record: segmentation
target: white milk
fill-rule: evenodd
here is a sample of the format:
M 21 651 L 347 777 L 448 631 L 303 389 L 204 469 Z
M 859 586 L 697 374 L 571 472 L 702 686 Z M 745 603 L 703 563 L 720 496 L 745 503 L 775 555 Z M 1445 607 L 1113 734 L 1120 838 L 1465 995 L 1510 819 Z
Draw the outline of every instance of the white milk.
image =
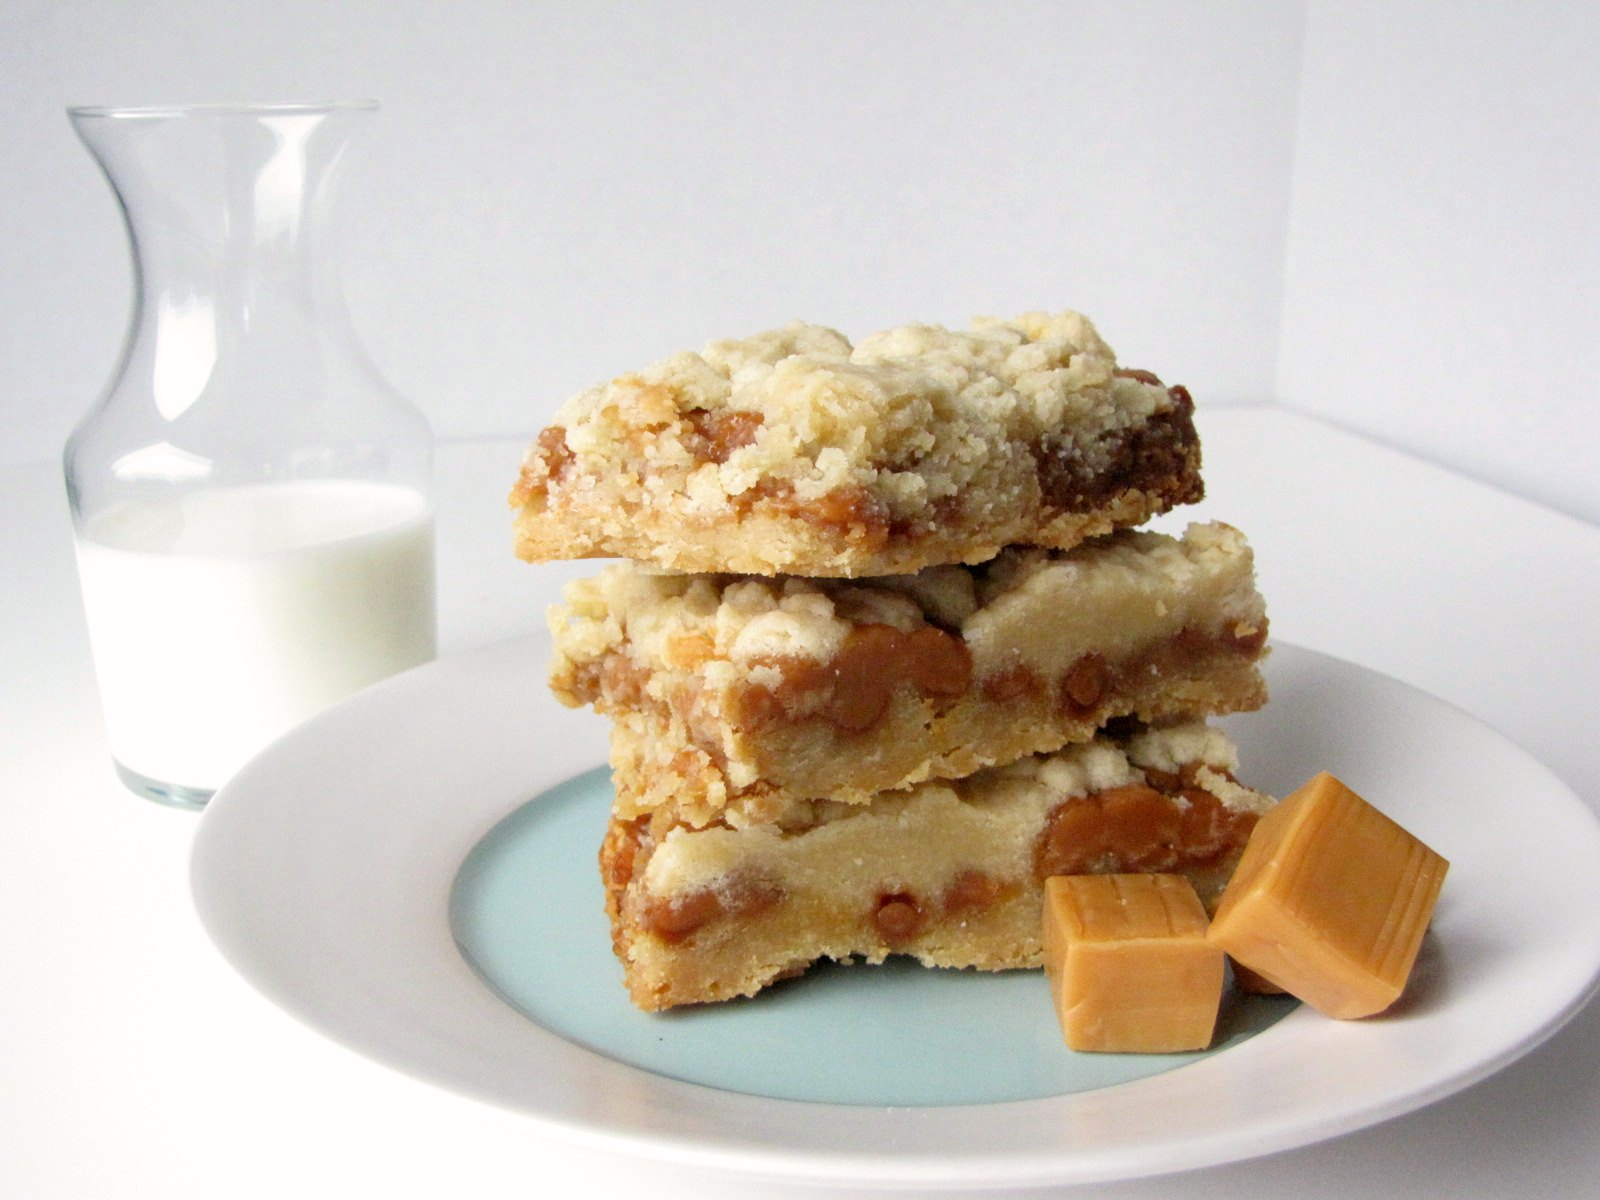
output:
M 388 484 L 326 481 L 241 486 L 119 506 L 92 519 L 78 536 L 78 556 L 89 631 L 113 755 L 123 767 L 157 782 L 213 791 L 265 744 L 314 713 L 370 683 L 431 659 L 435 653 L 433 519 L 422 494 Z

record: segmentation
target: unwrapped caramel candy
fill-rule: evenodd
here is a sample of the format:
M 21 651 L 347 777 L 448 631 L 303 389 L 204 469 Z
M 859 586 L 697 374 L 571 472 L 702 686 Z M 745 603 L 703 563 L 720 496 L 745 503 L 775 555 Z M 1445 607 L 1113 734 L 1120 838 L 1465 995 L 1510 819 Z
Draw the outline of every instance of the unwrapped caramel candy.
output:
M 1231 961 L 1230 964 L 1235 984 L 1239 991 L 1252 995 L 1284 995 L 1286 990 L 1236 961 Z
M 1334 1018 L 1358 1018 L 1378 1013 L 1391 1005 L 1404 990 L 1448 866 L 1447 861 L 1325 771 L 1269 811 L 1257 825 L 1212 920 L 1208 939 L 1248 970 Z
M 1158 874 L 1056 876 L 1046 880 L 1043 929 L 1045 967 L 1066 1044 L 1074 1050 L 1116 1052 L 1176 1052 L 1206 1049 L 1213 1037 L 1224 981 L 1224 955 L 1206 941 L 1207 916 L 1193 887 L 1183 876 Z

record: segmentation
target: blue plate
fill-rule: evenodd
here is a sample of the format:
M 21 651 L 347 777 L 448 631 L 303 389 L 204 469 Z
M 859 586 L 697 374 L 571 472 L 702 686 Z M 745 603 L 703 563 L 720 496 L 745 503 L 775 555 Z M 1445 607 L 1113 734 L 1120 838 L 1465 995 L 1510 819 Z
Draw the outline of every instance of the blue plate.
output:
M 773 1098 L 872 1106 L 940 1106 L 1034 1099 L 1100 1088 L 1165 1072 L 1234 1045 L 1271 1025 L 1296 1006 L 1288 998 L 1227 995 L 1213 1048 L 1203 1053 L 1164 1055 L 1076 1054 L 1063 1046 L 1042 971 L 985 972 L 925 969 L 910 959 L 892 958 L 881 966 L 824 964 L 748 999 L 648 1015 L 630 1004 L 613 954 L 596 859 L 612 798 L 607 770 L 583 774 L 542 794 L 501 821 L 471 852 L 456 878 L 451 899 L 452 932 L 465 958 L 502 998 L 540 1026 L 612 1059 L 677 1080 Z

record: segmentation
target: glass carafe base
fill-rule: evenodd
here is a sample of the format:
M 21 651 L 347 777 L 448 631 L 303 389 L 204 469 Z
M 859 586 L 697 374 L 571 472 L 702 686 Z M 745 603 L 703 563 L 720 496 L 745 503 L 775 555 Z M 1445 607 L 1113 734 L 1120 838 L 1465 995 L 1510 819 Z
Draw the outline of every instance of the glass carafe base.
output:
M 204 808 L 214 794 L 214 790 L 194 788 L 152 779 L 123 765 L 120 761 L 113 760 L 116 771 L 122 782 L 133 792 L 147 799 L 173 807 L 197 811 Z

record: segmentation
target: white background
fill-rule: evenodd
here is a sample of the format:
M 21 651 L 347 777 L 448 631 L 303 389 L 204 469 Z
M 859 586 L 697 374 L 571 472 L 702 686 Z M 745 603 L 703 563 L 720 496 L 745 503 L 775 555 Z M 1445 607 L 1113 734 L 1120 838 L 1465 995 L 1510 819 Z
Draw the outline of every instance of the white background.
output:
M 1590 417 L 1599 372 L 1600 242 L 1594 231 L 1600 176 L 1600 6 L 1586 4 L 1188 3 L 513 3 L 9 0 L 0 22 L 0 408 L 4 463 L 50 459 L 110 374 L 128 319 L 129 259 L 112 197 L 62 116 L 63 105 L 375 97 L 385 105 L 354 146 L 345 181 L 350 304 L 375 359 L 446 436 L 532 433 L 569 392 L 680 348 L 802 317 L 860 334 L 887 324 L 1073 306 L 1091 314 L 1124 359 L 1188 384 L 1202 404 L 1274 399 L 1314 411 L 1583 517 L 1600 521 L 1600 438 Z
M 563 567 L 534 572 L 504 553 L 503 501 L 517 447 L 571 391 L 679 348 L 801 316 L 859 333 L 894 322 L 1074 305 L 1092 314 L 1125 359 L 1189 384 L 1202 403 L 1286 401 L 1600 523 L 1600 434 L 1595 433 L 1600 6 L 1592 4 L 815 4 L 142 2 L 0 0 L 0 632 L 0 778 L 5 781 L 0 858 L 0 1173 L 16 1196 L 211 1196 L 537 1194 L 555 1151 L 526 1140 L 522 1118 L 466 1105 L 309 1034 L 206 951 L 183 877 L 192 817 L 135 801 L 111 780 L 76 599 L 64 498 L 47 463 L 111 372 L 129 312 L 128 250 L 111 195 L 63 118 L 63 105 L 374 96 L 385 105 L 353 148 L 345 180 L 351 306 L 374 357 L 447 438 L 506 433 L 513 439 L 444 451 L 441 620 L 450 650 L 528 629 Z M 1237 515 L 1258 542 L 1277 633 L 1406 678 L 1483 716 L 1533 749 L 1593 801 L 1600 767 L 1585 726 L 1592 603 L 1600 560 L 1594 531 L 1329 435 L 1266 437 L 1276 420 L 1241 412 L 1233 440 L 1211 438 L 1219 515 Z M 1591 1005 L 1570 1031 L 1490 1081 L 1408 1118 L 1296 1153 L 1210 1172 L 1094 1189 L 1118 1197 L 1595 1195 L 1600 1010 Z M 585 1194 L 637 1195 L 633 1165 L 575 1155 Z M 686 1177 L 656 1194 L 703 1198 L 707 1182 Z

